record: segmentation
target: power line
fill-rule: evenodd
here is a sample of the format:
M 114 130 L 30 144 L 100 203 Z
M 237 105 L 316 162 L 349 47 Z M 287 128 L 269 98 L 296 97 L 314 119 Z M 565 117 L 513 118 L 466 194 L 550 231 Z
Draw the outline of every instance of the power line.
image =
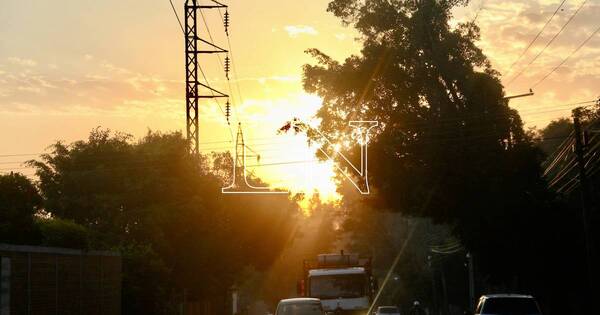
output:
M 556 153 L 554 154 L 555 156 L 551 163 L 545 169 L 543 176 L 547 176 L 553 168 L 557 165 L 559 161 L 566 157 L 569 151 L 570 146 L 572 145 L 573 139 L 571 139 L 572 133 L 571 133 L 568 138 L 563 141 L 559 147 L 559 148 L 563 148 L 555 151 L 555 152 L 559 152 L 561 153 Z
M 523 74 L 525 70 L 539 58 L 545 51 L 555 40 L 564 30 L 570 23 L 573 19 L 580 11 L 587 2 L 589 0 L 584 0 L 580 5 L 574 13 L 561 28 L 552 38 L 538 54 L 510 80 L 507 84 L 507 86 L 508 86 Z
M 227 39 L 229 52 L 231 56 L 232 69 L 235 77 L 236 78 L 235 82 L 240 102 L 241 103 L 243 104 L 244 100 L 242 94 L 239 82 L 240 77 L 239 76 L 236 68 L 236 64 L 234 60 L 234 58 L 229 32 L 225 35 L 227 35 Z M 218 11 L 220 15 L 223 22 L 224 22 L 223 14 L 222 13 L 220 9 L 218 9 Z
M 69 170 L 66 172 L 75 173 L 98 172 L 120 170 L 143 169 L 150 168 L 167 167 L 173 165 L 172 163 L 163 162 L 159 163 L 143 162 L 138 161 L 134 161 L 131 163 L 122 163 L 119 167 L 97 168 L 93 169 L 75 170 Z M 313 159 L 311 160 L 301 160 L 293 161 L 277 162 L 262 164 L 246 165 L 246 167 L 260 167 L 273 166 L 286 165 L 301 164 L 321 162 L 317 159 Z M 35 169 L 34 165 L 29 167 L 5 168 L 0 168 L 0 172 L 4 172 L 7 173 L 11 171 L 18 170 L 28 170 Z M 134 164 L 139 164 L 137 166 Z M 150 164 L 152 165 L 145 165 Z
M 567 0 L 563 0 L 551 16 L 546 22 L 542 28 L 530 42 L 527 46 L 519 56 L 511 65 L 507 71 L 507 75 L 511 70 L 526 53 L 532 46 L 540 36 L 555 16 L 557 13 L 562 7 L 566 1 Z
M 576 53 L 583 47 L 600 31 L 600 27 L 598 27 L 592 34 L 573 51 L 559 64 L 555 67 L 547 74 L 540 80 L 533 85 L 532 88 L 534 88 L 541 84 L 543 82 L 559 68 L 564 64 Z
M 197 67 L 203 78 L 205 82 L 207 87 L 210 92 L 215 103 L 216 104 L 223 115 L 226 116 L 225 112 L 215 96 L 215 93 L 212 88 L 209 87 L 209 82 L 204 71 L 203 71 L 202 67 L 199 66 Z M 182 31 L 182 35 L 186 38 L 186 32 L 182 22 L 181 21 L 172 0 L 169 0 L 171 7 L 180 27 Z M 231 128 L 229 125 L 230 138 L 231 136 L 231 142 L 233 142 L 233 133 Z M 200 9 L 200 12 L 203 18 L 203 14 L 201 10 Z M 208 25 L 206 25 L 206 20 L 205 24 L 208 31 Z M 215 42 L 212 39 L 212 35 L 211 38 L 211 42 Z
M 208 24 L 202 11 L 200 11 L 201 16 L 204 24 L 206 28 L 210 39 L 214 42 L 214 40 L 211 32 L 208 26 Z M 232 96 L 232 102 L 234 109 L 235 114 L 237 118 L 238 122 L 242 122 L 238 114 L 236 103 L 234 98 Z M 220 55 L 216 54 L 217 58 L 222 69 L 223 67 L 224 69 L 224 65 L 220 56 Z M 233 89 L 232 91 L 230 80 L 227 80 L 229 92 L 233 95 Z M 231 54 L 230 47 L 228 53 Z M 219 12 L 221 12 L 220 10 L 219 8 Z
M 183 34 L 185 34 L 185 31 L 182 23 L 180 19 L 176 9 L 172 1 L 173 0 L 169 0 L 170 3 L 174 13 L 176 17 Z

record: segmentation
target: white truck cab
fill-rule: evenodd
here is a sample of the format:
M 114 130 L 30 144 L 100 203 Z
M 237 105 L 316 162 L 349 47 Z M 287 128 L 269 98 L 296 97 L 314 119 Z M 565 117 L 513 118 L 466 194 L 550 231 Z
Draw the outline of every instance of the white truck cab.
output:
M 320 299 L 324 309 L 329 312 L 337 309 L 348 310 L 363 310 L 368 309 L 370 305 L 369 282 L 368 276 L 364 267 L 350 267 L 352 268 L 329 269 L 314 269 L 309 271 L 308 276 L 308 288 L 309 296 Z
M 341 254 L 326 254 L 318 255 L 318 260 L 308 261 L 304 261 L 304 277 L 299 286 L 299 293 L 303 296 L 320 299 L 324 310 L 329 313 L 354 314 L 359 314 L 363 315 L 369 308 L 374 294 L 376 290 L 376 282 L 371 273 L 371 258 L 361 258 L 356 254 L 344 254 L 342 251 Z

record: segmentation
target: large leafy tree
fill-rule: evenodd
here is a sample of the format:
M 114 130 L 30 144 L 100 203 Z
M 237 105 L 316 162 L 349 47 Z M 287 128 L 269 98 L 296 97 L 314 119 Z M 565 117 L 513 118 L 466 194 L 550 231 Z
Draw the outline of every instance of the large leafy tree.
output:
M 214 159 L 214 164 L 208 156 L 195 156 L 188 153 L 188 143 L 179 133 L 163 134 L 150 132 L 143 138 L 137 141 L 124 134 L 98 129 L 92 132 L 87 140 L 66 144 L 60 142 L 53 145 L 51 153 L 44 155 L 41 160 L 31 162 L 36 168 L 45 209 L 54 216 L 71 220 L 92 230 L 92 246 L 116 248 L 124 253 L 124 295 L 127 301 L 124 305 L 124 313 L 170 313 L 169 302 L 181 297 L 185 288 L 189 299 L 222 297 L 236 280 L 244 265 L 253 265 L 259 269 L 266 269 L 278 255 L 290 235 L 297 210 L 297 205 L 286 196 L 257 197 L 249 196 L 227 196 L 220 193 L 231 170 L 227 154 Z
M 30 243 L 36 239 L 34 221 L 34 216 L 41 207 L 42 200 L 34 184 L 26 177 L 20 174 L 14 173 L 4 175 L 0 175 L 0 242 L 10 242 L 20 244 L 26 244 Z
M 317 93 L 323 97 L 325 103 L 318 114 L 322 129 L 342 143 L 349 137 L 345 127 L 349 120 L 376 120 L 382 123 L 370 147 L 370 172 L 380 205 L 419 215 L 426 215 L 445 222 L 463 222 L 471 220 L 485 224 L 489 220 L 496 222 L 490 215 L 489 206 L 514 210 L 517 201 L 510 199 L 495 205 L 489 203 L 503 194 L 512 196 L 523 201 L 530 199 L 531 193 L 542 188 L 538 164 L 541 157 L 524 131 L 518 113 L 510 108 L 505 100 L 497 72 L 493 70 L 485 56 L 475 43 L 479 38 L 479 28 L 473 23 L 463 23 L 451 28 L 451 9 L 467 1 L 442 1 L 336 0 L 330 3 L 329 10 L 346 23 L 353 24 L 362 35 L 364 45 L 361 56 L 351 56 L 341 64 L 315 49 L 309 51 L 318 59 L 318 64 L 305 66 L 305 87 L 307 91 Z M 424 200 L 430 200 L 427 207 L 423 207 Z
M 349 120 L 375 120 L 381 123 L 369 145 L 369 175 L 374 194 L 369 200 L 374 208 L 400 211 L 406 214 L 431 217 L 435 221 L 449 224 L 467 247 L 478 255 L 479 268 L 505 284 L 516 276 L 524 288 L 534 286 L 553 267 L 539 268 L 549 257 L 558 244 L 564 245 L 566 237 L 552 228 L 561 223 L 567 226 L 568 220 L 561 222 L 561 212 L 549 201 L 554 198 L 547 190 L 539 167 L 544 156 L 527 133 L 517 112 L 508 106 L 498 74 L 476 43 L 479 39 L 479 27 L 471 22 L 452 24 L 452 9 L 469 1 L 451 0 L 332 0 L 327 9 L 360 32 L 363 47 L 360 55 L 353 55 L 340 63 L 317 49 L 308 50 L 318 62 L 304 67 L 304 86 L 306 91 L 320 95 L 324 103 L 317 115 L 321 122 L 319 128 L 340 144 L 352 143 L 347 127 Z

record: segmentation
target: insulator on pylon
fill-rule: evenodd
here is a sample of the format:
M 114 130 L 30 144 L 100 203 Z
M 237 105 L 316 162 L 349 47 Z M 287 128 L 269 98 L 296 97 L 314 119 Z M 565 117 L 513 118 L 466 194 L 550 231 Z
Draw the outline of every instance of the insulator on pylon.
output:
M 229 80 L 229 74 L 231 66 L 231 61 L 229 57 L 227 55 L 224 61 L 224 69 L 227 80 Z
M 229 35 L 229 24 L 230 20 L 229 19 L 229 14 L 227 10 L 224 15 L 224 25 L 226 34 Z
M 229 100 L 227 100 L 225 111 L 225 113 L 228 124 L 230 124 L 231 110 L 231 106 Z

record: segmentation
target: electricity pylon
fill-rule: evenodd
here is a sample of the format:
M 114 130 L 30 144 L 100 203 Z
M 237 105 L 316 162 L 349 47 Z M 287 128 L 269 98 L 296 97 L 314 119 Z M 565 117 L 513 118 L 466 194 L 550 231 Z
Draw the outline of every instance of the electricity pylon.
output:
M 212 4 L 204 5 L 200 4 L 198 0 L 186 0 L 185 9 L 185 43 L 186 65 L 186 123 L 187 137 L 190 147 L 190 151 L 194 154 L 199 154 L 199 118 L 198 107 L 200 99 L 228 98 L 229 96 L 209 86 L 207 81 L 206 84 L 200 83 L 199 76 L 200 68 L 198 62 L 198 55 L 203 54 L 228 53 L 228 51 L 198 36 L 197 19 L 198 10 L 209 9 L 227 8 L 227 6 L 214 0 L 210 0 Z M 199 50 L 199 43 L 209 47 L 209 48 Z M 211 93 L 209 94 L 200 91 L 201 88 Z
M 246 148 L 244 140 L 243 132 L 241 123 L 238 123 L 238 130 L 236 138 L 236 149 L 235 166 L 234 183 L 240 183 L 245 180 L 246 152 Z

